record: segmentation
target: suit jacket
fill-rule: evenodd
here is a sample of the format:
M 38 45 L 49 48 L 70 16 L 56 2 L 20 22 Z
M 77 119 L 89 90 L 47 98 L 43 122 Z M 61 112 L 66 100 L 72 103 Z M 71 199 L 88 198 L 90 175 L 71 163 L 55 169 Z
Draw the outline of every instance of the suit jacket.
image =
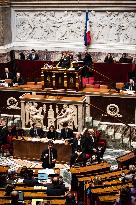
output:
M 58 139 L 58 132 L 56 131 L 50 132 L 52 131 L 48 131 L 47 134 L 47 138 L 49 139 L 53 139 L 51 140 L 55 139 Z
M 92 58 L 90 54 L 88 53 L 87 53 L 84 58 L 83 61 L 84 66 L 91 66 L 92 64 Z
M 43 137 L 44 135 L 44 133 L 42 128 L 35 128 L 37 129 L 31 128 L 29 133 L 31 137 L 38 137 L 36 136 Z
M 38 184 L 39 184 L 37 180 L 34 178 L 27 178 L 23 180 L 23 184 L 24 183 L 28 186 L 34 186 Z
M 30 53 L 28 59 L 31 60 L 39 60 L 39 57 L 37 53 L 35 53 L 35 58 L 33 58 L 32 53 Z
M 58 185 L 51 184 L 47 186 L 47 188 L 46 192 L 48 196 L 58 196 L 65 195 L 66 190 L 67 191 L 64 185 L 65 184 L 60 184 L 62 185 L 58 184 Z
M 23 85 L 24 83 L 24 81 L 22 77 L 21 76 L 18 80 L 16 76 L 13 80 L 13 83 L 18 83 L 18 85 Z
M 55 163 L 52 161 L 55 159 L 57 159 L 57 150 L 54 148 L 53 147 L 50 151 L 50 152 L 49 154 L 49 149 L 44 150 L 42 153 L 41 157 L 41 161 L 43 162 L 42 166 L 44 167 L 42 168 L 51 168 L 55 167 Z
M 104 62 L 107 63 L 113 63 L 114 61 L 112 57 L 108 58 L 108 56 L 106 56 Z
M 2 72 L 1 79 L 9 79 L 13 79 L 13 75 L 10 71 L 8 74 L 8 78 L 7 77 L 6 72 L 4 72 L 3 74 Z
M 126 83 L 124 87 L 125 91 L 126 89 L 130 89 L 131 91 L 130 87 L 130 83 Z M 132 90 L 134 91 L 136 91 L 136 85 L 135 82 L 133 86 L 132 84 Z
M 69 68 L 70 66 L 70 57 L 68 56 L 65 57 L 60 59 L 59 64 L 59 66 L 65 68 Z
M 1 128 L 0 131 L 0 141 L 2 144 L 6 144 L 7 143 L 7 139 L 9 132 L 7 127 L 5 126 Z
M 72 145 L 72 152 L 75 153 L 77 151 L 81 151 L 82 149 L 82 140 L 80 139 L 80 146 L 78 142 L 79 140 L 77 140 L 76 136 L 73 140 Z
M 60 138 L 65 139 L 73 139 L 73 130 L 69 128 L 68 127 L 67 132 L 65 128 L 63 128 L 62 130 L 61 128 L 61 133 Z

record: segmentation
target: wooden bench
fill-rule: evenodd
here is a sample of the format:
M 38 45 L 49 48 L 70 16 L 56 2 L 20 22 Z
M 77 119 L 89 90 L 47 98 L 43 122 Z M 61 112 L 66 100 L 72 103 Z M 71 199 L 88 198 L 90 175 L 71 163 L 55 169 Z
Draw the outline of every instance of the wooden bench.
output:
M 116 159 L 118 163 L 119 168 L 128 167 L 130 166 L 128 165 L 134 164 L 136 161 L 136 154 L 135 156 L 134 152 L 129 152 L 131 153 L 128 153 L 124 155 L 117 158 Z
M 85 177 L 83 176 L 84 177 L 78 176 L 77 177 L 79 182 L 85 181 L 84 182 L 95 180 L 94 179 L 96 176 L 101 178 L 102 181 L 110 179 L 112 179 L 120 177 L 122 173 L 128 174 L 129 172 L 129 170 L 128 170 L 124 169 L 126 170 L 121 170 L 110 172 L 105 173 L 103 174 L 99 174 L 95 176 L 94 175 Z

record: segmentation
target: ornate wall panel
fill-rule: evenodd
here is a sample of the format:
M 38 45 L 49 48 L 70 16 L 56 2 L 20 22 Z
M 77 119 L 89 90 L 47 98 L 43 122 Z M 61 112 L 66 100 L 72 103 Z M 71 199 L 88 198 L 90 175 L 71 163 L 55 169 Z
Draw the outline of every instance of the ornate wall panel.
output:
M 40 46 L 45 48 L 56 49 L 62 48 L 73 49 L 82 49 L 84 44 L 84 38 L 85 16 L 85 11 L 43 11 L 36 10 L 32 11 L 28 10 L 14 10 L 12 14 L 12 18 L 15 23 L 13 26 L 13 43 L 20 46 L 22 41 L 27 46 L 30 42 L 30 45 L 35 45 Z M 136 47 L 136 12 L 110 11 L 91 11 L 89 14 L 90 23 L 92 39 L 92 43 L 91 48 L 96 50 L 107 49 L 119 49 L 127 49 L 133 52 Z

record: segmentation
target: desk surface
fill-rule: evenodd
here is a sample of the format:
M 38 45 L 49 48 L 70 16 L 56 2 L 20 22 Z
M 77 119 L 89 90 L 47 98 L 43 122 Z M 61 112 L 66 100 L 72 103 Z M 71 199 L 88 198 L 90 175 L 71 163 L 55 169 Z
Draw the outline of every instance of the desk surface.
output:
M 83 103 L 83 102 L 85 99 L 84 95 L 83 97 L 73 97 L 69 96 L 71 97 L 63 96 L 52 96 L 38 95 L 34 95 L 26 94 L 22 96 L 21 99 L 22 100 L 32 100 L 41 101 L 50 102 L 54 102 L 59 101 L 60 103 L 67 102 L 72 103 L 70 102 L 79 103 Z
M 131 153 L 128 153 L 124 155 L 117 158 L 117 160 L 120 164 L 121 163 L 128 161 L 132 159 L 136 159 L 136 154 L 135 156 L 134 152 L 129 152 Z
M 105 162 L 103 163 L 97 164 L 84 167 L 75 168 L 71 168 L 70 170 L 72 174 L 77 174 L 89 172 L 101 171 L 106 169 L 109 170 L 111 166 L 109 163 Z

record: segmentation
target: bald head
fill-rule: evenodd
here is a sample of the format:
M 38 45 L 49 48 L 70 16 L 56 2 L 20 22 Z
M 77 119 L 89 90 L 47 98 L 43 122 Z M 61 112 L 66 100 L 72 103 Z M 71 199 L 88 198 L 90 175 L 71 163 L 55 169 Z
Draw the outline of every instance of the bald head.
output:
M 19 195 L 17 191 L 12 191 L 11 193 L 11 197 L 13 201 L 17 201 L 19 197 Z

